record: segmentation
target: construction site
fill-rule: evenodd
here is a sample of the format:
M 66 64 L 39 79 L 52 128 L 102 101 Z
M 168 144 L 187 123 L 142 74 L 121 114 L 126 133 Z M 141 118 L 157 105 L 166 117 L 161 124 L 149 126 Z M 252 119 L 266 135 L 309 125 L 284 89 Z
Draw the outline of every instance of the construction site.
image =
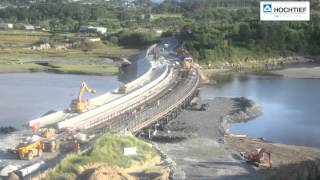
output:
M 168 121 L 171 116 L 188 104 L 191 99 L 196 95 L 199 82 L 199 77 L 196 69 L 191 68 L 190 63 L 185 60 L 180 64 L 175 61 L 163 57 L 165 56 L 170 58 L 169 52 L 176 48 L 176 44 L 167 44 L 170 42 L 162 44 L 157 44 L 149 47 L 145 54 L 145 56 L 150 64 L 150 68 L 142 75 L 133 81 L 126 84 L 112 91 L 92 99 L 83 99 L 83 93 L 95 93 L 95 89 L 85 82 L 81 84 L 78 96 L 70 102 L 70 106 L 63 110 L 57 111 L 29 121 L 27 129 L 17 131 L 5 137 L 1 143 L 1 160 L 3 167 L 2 176 L 6 176 L 13 172 L 21 178 L 28 177 L 41 169 L 49 168 L 53 166 L 69 152 L 75 152 L 89 148 L 96 138 L 105 133 L 134 134 L 161 121 Z
M 160 167 L 162 174 L 154 176 L 154 173 L 139 173 L 117 167 L 96 165 L 82 170 L 71 179 L 108 179 L 112 177 L 117 177 L 121 179 L 269 179 L 319 179 L 320 149 L 299 146 L 287 145 L 273 143 L 262 138 L 258 139 L 232 133 L 229 129 L 230 124 L 247 121 L 261 115 L 263 111 L 261 107 L 252 100 L 242 97 L 220 97 L 209 100 L 202 99 L 199 89 L 201 71 L 197 65 L 193 64 L 191 54 L 178 48 L 178 43 L 173 40 L 165 40 L 164 42 L 150 46 L 144 53 L 144 57 L 150 65 L 146 72 L 134 80 L 106 93 L 91 99 L 85 99 L 83 94 L 88 93 L 95 94 L 96 90 L 87 82 L 81 83 L 76 99 L 70 99 L 70 106 L 62 110 L 50 113 L 29 121 L 27 128 L 12 132 L 4 136 L 0 144 L 1 179 L 9 179 L 14 177 L 18 179 L 47 179 L 50 172 L 58 167 L 60 163 L 74 154 L 86 155 L 97 151 L 96 141 L 104 141 L 100 138 L 113 139 L 105 134 L 132 135 L 140 137 L 158 152 L 161 156 L 154 156 L 143 165 L 132 169 L 140 169 L 144 167 Z M 130 140 L 116 139 L 121 143 Z

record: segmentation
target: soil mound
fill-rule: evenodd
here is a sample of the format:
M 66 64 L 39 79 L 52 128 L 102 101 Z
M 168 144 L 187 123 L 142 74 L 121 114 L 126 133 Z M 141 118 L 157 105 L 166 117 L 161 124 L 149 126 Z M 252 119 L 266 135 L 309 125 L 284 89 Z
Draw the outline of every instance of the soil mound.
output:
M 100 167 L 92 169 L 87 170 L 81 174 L 78 178 L 78 180 L 118 180 L 135 180 L 135 178 L 129 175 L 124 171 L 117 167 L 100 166 Z

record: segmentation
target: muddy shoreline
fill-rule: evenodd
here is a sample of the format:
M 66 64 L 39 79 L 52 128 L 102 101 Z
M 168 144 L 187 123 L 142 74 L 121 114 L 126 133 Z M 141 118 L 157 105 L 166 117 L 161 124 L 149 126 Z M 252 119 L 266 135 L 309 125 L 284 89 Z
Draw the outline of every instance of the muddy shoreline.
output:
M 280 70 L 275 70 L 269 72 L 273 74 L 279 75 L 290 78 L 320 78 L 320 64 L 318 63 L 307 63 L 305 64 L 298 64 L 289 66 Z
M 244 62 L 240 63 L 231 64 L 227 64 L 223 66 L 215 67 L 209 67 L 206 65 L 197 66 L 200 73 L 202 84 L 212 84 L 216 83 L 214 80 L 215 75 L 219 74 L 242 73 L 259 73 L 263 72 L 269 74 L 276 75 L 280 75 L 285 77 L 294 78 L 320 78 L 320 59 L 316 57 L 311 57 L 309 58 L 298 56 L 294 57 L 290 57 L 274 59 L 267 59 L 263 61 Z

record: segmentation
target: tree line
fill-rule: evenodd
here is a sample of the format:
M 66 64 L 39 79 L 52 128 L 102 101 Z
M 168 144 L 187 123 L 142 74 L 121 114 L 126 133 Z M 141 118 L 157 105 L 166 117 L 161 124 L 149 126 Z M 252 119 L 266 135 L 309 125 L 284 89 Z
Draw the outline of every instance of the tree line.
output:
M 300 22 L 264 22 L 259 20 L 259 0 L 165 0 L 159 4 L 153 3 L 149 0 L 137 0 L 133 6 L 129 6 L 121 1 L 113 0 L 108 2 L 94 3 L 70 2 L 66 0 L 48 0 L 44 2 L 40 1 L 25 6 L 11 7 L 0 10 L 0 21 L 7 22 L 38 24 L 52 31 L 67 31 L 74 32 L 78 30 L 81 25 L 96 25 L 103 26 L 116 31 L 107 39 L 115 44 L 132 46 L 137 45 L 146 45 L 153 42 L 157 39 L 151 32 L 141 33 L 144 31 L 134 32 L 134 29 L 162 29 L 166 31 L 165 35 L 174 35 L 201 61 L 205 61 L 232 60 L 237 54 L 239 49 L 244 49 L 247 51 L 255 52 L 276 53 L 280 55 L 303 54 L 318 55 L 320 51 L 320 9 L 319 2 L 312 0 L 311 3 L 312 12 L 310 21 Z M 178 14 L 182 16 L 164 16 L 156 19 L 152 19 L 153 14 Z

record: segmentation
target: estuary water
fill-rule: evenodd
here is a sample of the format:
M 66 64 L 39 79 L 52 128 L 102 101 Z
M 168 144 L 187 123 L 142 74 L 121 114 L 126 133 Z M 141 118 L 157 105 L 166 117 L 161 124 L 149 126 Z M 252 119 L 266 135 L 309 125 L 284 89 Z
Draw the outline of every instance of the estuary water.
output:
M 231 132 L 238 134 L 245 134 L 249 136 L 258 138 L 262 137 L 268 140 L 280 143 L 320 147 L 320 93 L 320 79 L 296 79 L 270 75 L 225 75 L 218 78 L 218 84 L 211 86 L 202 87 L 201 94 L 203 98 L 211 98 L 225 96 L 244 96 L 257 102 L 263 109 L 264 114 L 257 118 L 246 123 L 231 124 Z
M 112 90 L 120 86 L 122 83 L 118 81 L 118 76 L 99 76 L 77 75 L 58 74 L 38 73 L 16 73 L 14 74 L 0 74 L 0 126 L 9 126 L 20 127 L 25 124 L 30 120 L 39 117 L 47 112 L 51 110 L 60 110 L 68 108 L 71 102 L 71 100 L 77 97 L 82 81 L 86 81 L 89 86 L 97 91 L 96 94 L 85 93 L 84 98 L 91 98 L 102 94 Z

